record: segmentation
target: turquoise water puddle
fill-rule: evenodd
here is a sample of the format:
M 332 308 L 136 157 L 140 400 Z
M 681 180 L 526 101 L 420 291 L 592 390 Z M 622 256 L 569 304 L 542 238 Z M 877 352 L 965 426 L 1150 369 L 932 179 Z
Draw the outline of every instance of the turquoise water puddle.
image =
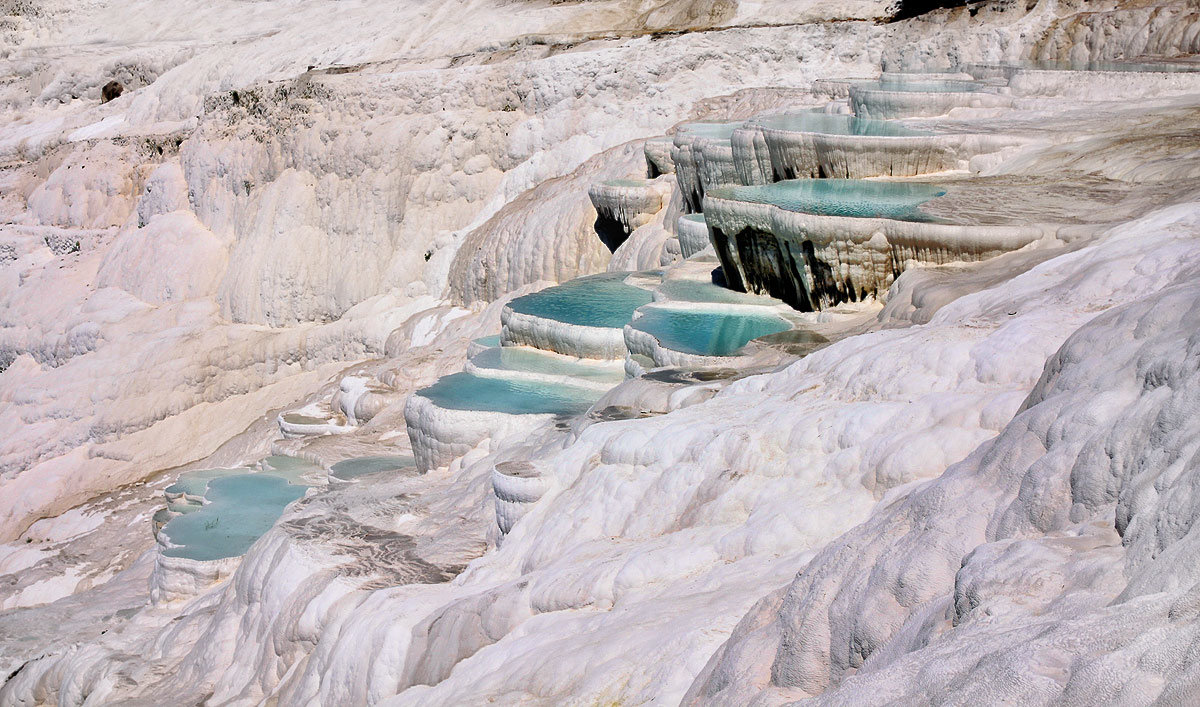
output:
M 651 184 L 649 180 L 641 179 L 614 179 L 612 180 L 606 180 L 602 182 L 602 185 L 620 187 L 647 187 Z
M 690 302 L 767 305 L 781 304 L 780 301 L 764 296 L 737 292 L 712 283 L 694 280 L 677 279 L 664 281 L 657 289 L 669 300 Z
M 381 472 L 394 471 L 416 466 L 415 458 L 410 455 L 395 455 L 393 456 L 374 456 L 353 458 L 340 461 L 332 465 L 330 469 L 330 475 L 341 480 L 352 480 L 362 476 Z
M 301 476 L 307 473 L 322 474 L 322 467 L 303 458 L 281 455 L 271 455 L 258 464 L 262 469 L 272 472 L 292 482 L 298 482 Z
M 630 325 L 634 328 L 651 334 L 666 348 L 689 354 L 716 356 L 725 356 L 733 354 L 754 338 L 787 330 L 791 327 L 788 322 L 779 316 L 769 313 L 717 312 L 693 311 L 663 308 L 648 308 Z
M 717 198 L 757 203 L 772 204 L 791 211 L 818 215 L 889 219 L 920 222 L 937 222 L 939 219 L 920 210 L 919 205 L 945 193 L 945 189 L 937 185 L 923 183 L 836 179 L 803 179 L 777 182 L 771 185 L 723 187 L 711 191 L 710 195 Z
M 316 425 L 333 424 L 335 421 L 329 418 L 321 418 L 293 412 L 283 414 L 283 420 L 287 423 L 297 425 Z
M 220 469 L 212 469 L 192 471 L 181 474 L 177 481 L 166 488 L 163 492 L 171 497 L 180 494 L 196 497 L 203 496 L 210 481 L 228 476 L 247 473 L 247 468 L 222 468 Z
M 678 134 L 711 139 L 727 140 L 731 138 L 733 132 L 745 124 L 741 121 L 733 122 L 711 123 L 686 123 L 679 127 Z
M 756 122 L 764 128 L 796 132 L 805 132 L 836 135 L 903 137 L 930 136 L 932 132 L 914 130 L 896 122 L 880 120 L 866 119 L 845 115 L 805 112 L 806 113 L 784 114 L 769 116 Z
M 688 214 L 681 217 L 684 220 L 700 223 L 706 223 L 704 213 L 695 213 L 693 214 Z
M 930 93 L 952 93 L 975 92 L 983 90 L 986 86 L 965 80 L 925 81 L 890 80 L 884 78 L 878 81 L 862 82 L 857 82 L 852 85 L 858 89 L 903 92 Z
M 498 333 L 497 335 L 483 337 L 473 340 L 475 344 L 485 348 L 500 346 L 501 337 Z
M 164 551 L 167 556 L 203 560 L 212 560 L 241 555 L 273 524 L 287 504 L 303 495 L 307 486 L 302 481 L 303 475 L 321 473 L 320 467 L 304 459 L 274 454 L 253 467 L 196 470 L 181 474 L 177 481 L 163 490 L 169 498 L 184 494 L 190 498 L 203 497 L 203 504 L 177 497 L 155 515 L 155 524 L 174 547 Z
M 480 368 L 496 370 L 520 371 L 557 376 L 568 376 L 616 385 L 625 378 L 621 367 L 598 365 L 594 362 L 589 362 L 540 352 L 534 349 L 522 347 L 495 347 L 486 350 L 472 358 L 471 363 Z
M 163 550 L 166 556 L 208 561 L 243 555 L 254 542 L 274 524 L 286 506 L 304 495 L 307 488 L 271 472 L 225 474 L 212 476 L 203 482 L 206 503 L 195 510 L 172 518 L 161 529 L 171 544 L 178 546 Z M 186 473 L 180 482 L 190 486 L 202 482 Z
M 623 280 L 631 273 L 608 273 L 599 275 L 577 278 L 566 283 L 514 299 L 510 304 L 512 311 L 571 324 L 596 327 L 619 328 L 629 321 L 634 310 L 651 301 L 652 297 L 648 290 L 624 284 Z
M 429 399 L 439 407 L 451 409 L 488 411 L 512 414 L 542 414 L 575 415 L 585 412 L 602 393 L 569 385 L 477 376 L 466 373 L 456 373 L 441 378 L 430 387 L 418 391 L 419 395 Z

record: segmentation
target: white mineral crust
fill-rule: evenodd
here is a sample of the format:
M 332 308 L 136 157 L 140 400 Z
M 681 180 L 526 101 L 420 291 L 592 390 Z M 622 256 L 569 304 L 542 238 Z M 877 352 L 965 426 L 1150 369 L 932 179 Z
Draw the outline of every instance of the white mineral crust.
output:
M 1191 2 L 981 2 L 888 23 L 894 4 L 875 0 L 552 2 L 322 0 L 294 3 L 17 0 L 0 9 L 0 705 L 187 704 L 845 704 L 1194 704 L 1200 691 L 1200 500 L 1200 201 L 1200 74 L 995 68 L 1018 61 L 1094 62 L 1200 54 L 1200 13 Z M 706 231 L 678 218 L 718 184 L 765 184 L 788 159 L 833 174 L 944 172 L 934 177 L 1045 186 L 1036 196 L 956 207 L 1008 211 L 1005 231 L 959 224 L 858 223 L 714 200 L 707 226 L 818 233 L 822 259 L 876 290 L 864 302 L 788 316 L 833 342 L 798 360 L 764 348 L 717 369 L 615 328 L 582 327 L 511 312 L 511 297 L 605 270 L 715 269 Z M 242 557 L 204 564 L 164 557 L 152 532 L 168 486 L 184 471 L 252 465 L 271 455 L 293 455 L 323 470 L 346 458 L 391 457 L 399 468 L 308 490 Z M 503 342 L 607 361 L 634 374 L 574 419 L 441 408 L 415 392 L 463 368 L 473 339 L 501 334 Z M 852 136 L 788 142 L 746 127 L 728 141 L 683 137 L 678 126 L 812 108 L 893 117 L 953 138 L 913 149 Z M 671 193 L 652 208 L 609 201 L 632 229 L 614 254 L 595 236 L 591 184 L 646 176 Z M 959 64 L 989 88 L 945 94 L 854 89 L 848 79 L 891 73 L 953 81 Z M 115 79 L 124 93 L 101 104 L 102 87 Z

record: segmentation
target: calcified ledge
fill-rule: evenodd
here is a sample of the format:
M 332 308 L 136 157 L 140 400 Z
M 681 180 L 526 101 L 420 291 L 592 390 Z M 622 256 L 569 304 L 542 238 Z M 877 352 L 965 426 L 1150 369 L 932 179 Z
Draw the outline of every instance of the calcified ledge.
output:
M 759 185 L 773 182 L 775 178 L 768 146 L 765 141 L 762 130 L 749 122 L 747 125 L 736 130 L 731 135 L 730 142 L 735 172 L 740 183 L 744 185 Z
M 1008 82 L 1020 77 L 1049 86 L 1059 87 L 1076 95 L 1090 95 L 1096 86 L 1088 84 L 1102 83 L 1117 88 L 1124 86 L 1150 87 L 1155 91 L 1169 90 L 1194 85 L 1200 80 L 1200 63 L 1186 60 L 1160 60 L 1145 59 L 1125 61 L 1066 63 L 1036 61 L 1019 63 L 968 63 L 959 67 L 963 73 L 975 80 L 1002 80 Z
M 680 216 L 676 224 L 676 234 L 680 247 L 682 257 L 688 258 L 702 251 L 710 245 L 708 229 L 703 213 Z
M 527 381 L 535 383 L 569 385 L 604 392 L 610 389 L 620 381 L 595 380 L 581 376 L 549 373 L 511 368 L 493 368 L 479 365 L 469 358 L 462 371 L 481 378 L 492 378 Z M 578 362 L 582 365 L 593 365 L 597 371 L 609 371 L 615 373 L 622 370 L 621 364 L 614 360 L 590 359 L 581 359 L 543 350 L 536 350 L 539 355 L 550 357 L 561 357 L 567 361 Z M 581 363 L 589 360 L 591 364 Z
M 501 313 L 501 345 L 523 345 L 572 357 L 620 360 L 625 356 L 624 342 L 620 328 L 579 325 L 513 311 L 510 306 L 506 306 Z
M 239 556 L 212 560 L 197 560 L 186 558 L 169 556 L 164 553 L 170 546 L 162 533 L 156 530 L 155 535 L 156 542 L 154 566 L 150 577 L 150 595 L 153 603 L 160 604 L 190 598 L 198 595 L 216 583 L 228 578 L 239 565 L 243 557 Z
M 674 174 L 675 166 L 671 155 L 674 143 L 673 137 L 668 136 L 646 139 L 643 149 L 647 167 L 647 178 L 653 179 L 665 174 Z
M 858 117 L 872 119 L 894 119 L 914 117 L 932 117 L 944 115 L 956 108 L 1001 108 L 1013 106 L 1013 97 L 985 90 L 962 91 L 952 90 L 938 92 L 891 90 L 852 85 L 849 89 L 849 100 L 852 111 Z
M 897 83 L 913 83 L 929 81 L 960 80 L 970 80 L 975 77 L 965 71 L 950 71 L 946 72 L 915 73 L 903 72 L 884 72 L 875 76 L 831 78 L 820 78 L 813 81 L 811 90 L 814 95 L 837 100 L 844 100 L 848 98 L 850 87 L 856 84 L 879 81 L 887 81 Z
M 1016 96 L 1043 96 L 1092 100 L 1102 96 L 1106 101 L 1127 100 L 1149 95 L 1159 96 L 1200 91 L 1200 71 L 1188 72 L 1080 71 L 1032 69 L 1018 69 L 1012 73 L 1008 84 Z
M 762 357 L 748 345 L 730 355 L 707 355 L 690 353 L 669 348 L 660 339 L 650 332 L 635 328 L 631 322 L 624 327 L 623 335 L 629 355 L 626 359 L 626 370 L 629 371 L 631 362 L 641 369 L 639 375 L 649 368 L 670 367 L 686 369 L 741 368 L 754 364 Z M 703 311 L 726 314 L 746 313 L 758 315 L 766 311 L 781 314 L 775 307 L 760 305 L 743 305 L 723 303 L 708 303 L 676 301 L 672 302 L 658 302 L 651 306 L 658 309 L 672 309 L 686 311 Z M 646 308 L 642 308 L 634 317 L 635 321 Z M 645 360 L 640 362 L 638 356 Z
M 728 135 L 715 136 L 702 133 L 698 134 L 681 130 L 675 137 L 671 154 L 680 191 L 687 213 L 701 212 L 702 202 L 706 191 L 721 186 L 741 184 L 737 169 L 730 137 L 735 130 L 731 127 Z
M 735 156 L 739 163 L 751 163 L 770 176 L 769 181 L 803 178 L 863 178 L 883 176 L 903 177 L 967 169 L 971 157 L 993 153 L 1020 143 L 1020 139 L 1012 136 L 983 134 L 941 134 L 897 136 L 847 135 L 791 130 L 754 125 L 736 133 L 733 142 Z M 758 133 L 752 138 L 746 133 Z
M 418 469 L 423 473 L 446 466 L 488 439 L 500 439 L 522 433 L 529 433 L 556 420 L 560 416 L 550 413 L 536 413 L 514 414 L 493 411 L 465 410 L 441 407 L 417 392 L 408 398 L 404 412 L 407 431 Z
M 549 486 L 549 481 L 536 466 L 527 461 L 510 461 L 498 463 L 493 467 L 492 484 L 495 501 L 495 515 L 498 528 L 502 536 L 507 535 L 513 527 L 545 493 Z
M 354 425 L 342 415 L 334 413 L 329 409 L 317 404 L 311 404 L 301 408 L 280 413 L 277 417 L 277 424 L 282 434 L 287 438 L 295 438 L 307 436 L 315 436 L 346 433 L 354 429 Z
M 878 80 L 876 76 L 868 77 L 835 78 L 827 79 L 815 79 L 812 83 L 811 90 L 814 96 L 836 100 L 844 100 L 848 98 L 850 86 L 856 83 Z
M 650 221 L 669 197 L 669 187 L 645 180 L 612 180 L 593 184 L 588 191 L 589 197 L 598 215 L 594 227 L 597 234 L 610 251 L 616 251 L 626 240 L 632 231 Z
M 1058 226 L 1026 225 L 978 225 L 901 221 L 889 219 L 815 215 L 786 210 L 774 205 L 709 197 L 705 199 L 704 208 L 711 238 L 729 285 L 736 289 L 773 296 L 802 311 L 814 311 L 849 301 L 858 301 L 884 292 L 910 263 L 931 264 L 982 260 L 1020 248 L 1057 232 Z

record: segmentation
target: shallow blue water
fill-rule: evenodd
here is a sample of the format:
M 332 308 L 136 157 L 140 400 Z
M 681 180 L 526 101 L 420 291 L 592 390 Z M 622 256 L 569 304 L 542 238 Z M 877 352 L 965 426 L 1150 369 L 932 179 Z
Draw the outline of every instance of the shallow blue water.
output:
M 901 92 L 932 93 L 952 93 L 975 92 L 981 91 L 986 86 L 965 80 L 923 81 L 889 80 L 885 78 L 878 81 L 862 82 L 853 83 L 854 87 L 867 90 L 877 90 Z
M 598 365 L 594 362 L 581 361 L 551 354 L 543 353 L 533 349 L 509 346 L 511 347 L 496 347 L 485 350 L 471 359 L 472 363 L 480 368 L 499 370 L 520 371 L 559 376 L 569 376 L 596 381 L 619 383 L 624 377 L 623 371 L 620 367 Z
M 677 279 L 664 281 L 657 289 L 670 300 L 694 302 L 748 304 L 760 304 L 764 305 L 777 304 L 781 302 L 764 296 L 737 292 L 713 283 L 694 280 Z
M 516 312 L 572 324 L 599 327 L 619 328 L 629 321 L 634 310 L 651 301 L 652 297 L 649 291 L 622 283 L 629 273 L 608 273 L 599 275 L 577 278 L 566 283 L 514 299 L 509 306 Z
M 648 187 L 651 181 L 642 179 L 614 179 L 604 181 L 601 183 L 608 186 L 623 187 Z
M 334 422 L 331 418 L 317 417 L 295 412 L 290 412 L 283 415 L 283 420 L 289 424 L 298 425 L 322 425 Z
M 836 179 L 802 179 L 783 181 L 768 185 L 723 187 L 712 190 L 709 195 L 718 198 L 775 205 L 791 211 L 821 215 L 873 218 L 886 218 L 905 221 L 936 222 L 938 218 L 920 211 L 919 205 L 945 193 L 945 189 L 937 185 L 923 183 Z
M 692 221 L 700 223 L 705 223 L 705 217 L 703 213 L 696 213 L 692 214 L 687 214 L 681 217 L 681 218 L 685 220 Z
M 742 121 L 734 122 L 712 123 L 697 122 L 684 124 L 679 128 L 678 133 L 696 137 L 715 139 L 730 139 L 734 131 L 744 125 Z
M 769 116 L 756 122 L 766 128 L 796 132 L 806 132 L 835 135 L 879 136 L 894 137 L 927 136 L 933 133 L 911 129 L 897 122 L 859 118 L 855 116 L 809 112 Z
M 494 347 L 500 345 L 501 336 L 498 334 L 496 335 L 488 336 L 475 339 L 474 343 L 483 347 Z
M 338 479 L 349 480 L 362 476 L 375 473 L 389 471 L 395 471 L 409 467 L 415 467 L 416 463 L 414 457 L 410 455 L 396 455 L 392 456 L 374 456 L 353 458 L 340 461 L 332 465 L 330 469 L 330 475 Z
M 305 473 L 323 474 L 323 468 L 303 458 L 283 455 L 272 455 L 263 460 L 260 464 L 261 468 L 291 481 L 296 481 Z
M 632 323 L 633 327 L 653 335 L 666 348 L 690 354 L 717 356 L 731 355 L 751 340 L 758 337 L 787 330 L 791 327 L 785 319 L 770 313 L 734 313 L 695 311 L 661 308 L 649 308 Z
M 262 472 L 239 474 L 214 478 L 207 482 L 206 503 L 196 511 L 175 517 L 165 524 L 162 531 L 172 544 L 182 546 L 165 549 L 164 555 L 203 561 L 234 557 L 245 553 L 254 542 L 275 523 L 286 506 L 304 495 L 306 488 L 274 474 Z
M 441 378 L 431 386 L 417 392 L 441 407 L 451 409 L 488 411 L 515 414 L 547 414 L 574 415 L 584 413 L 602 393 L 586 389 L 567 385 L 475 376 L 467 373 L 456 373 Z
M 250 470 L 243 468 L 206 469 L 182 473 L 177 481 L 166 488 L 165 493 L 173 495 L 183 493 L 192 496 L 203 496 L 210 481 L 222 477 L 246 473 Z

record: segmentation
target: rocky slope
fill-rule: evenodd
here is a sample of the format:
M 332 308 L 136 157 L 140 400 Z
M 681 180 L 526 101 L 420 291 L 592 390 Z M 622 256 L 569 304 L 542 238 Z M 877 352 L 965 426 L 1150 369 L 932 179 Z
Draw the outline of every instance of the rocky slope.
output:
M 616 703 L 773 704 L 800 699 L 861 705 L 934 701 L 1099 704 L 1187 703 L 1196 693 L 1194 399 L 1200 177 L 1194 136 L 1200 98 L 1185 81 L 1024 85 L 1013 108 L 966 109 L 947 119 L 1023 134 L 1027 142 L 969 166 L 1003 186 L 1039 178 L 1088 188 L 1088 229 L 983 263 L 907 270 L 885 298 L 812 315 L 814 325 L 843 327 L 834 343 L 789 365 L 691 386 L 644 419 L 585 418 L 482 444 L 445 468 L 322 486 L 291 507 L 227 577 L 174 599 L 151 601 L 156 500 L 182 470 L 245 464 L 278 452 L 326 464 L 348 457 L 407 451 L 402 408 L 411 391 L 461 367 L 470 339 L 498 331 L 501 306 L 513 296 L 600 270 L 657 268 L 679 194 L 612 254 L 596 236 L 589 186 L 602 180 L 645 176 L 641 142 L 689 119 L 733 119 L 829 102 L 812 81 L 1015 59 L 1092 61 L 1198 52 L 1197 11 L 1187 3 L 983 2 L 888 23 L 896 8 L 880 2 L 401 3 L 359 2 L 76 3 L 44 1 L 0 4 L 0 542 L 0 703 L 258 703 Z M 493 469 L 511 460 L 543 469 L 547 489 L 500 542 Z M 275 413 L 316 403 L 353 422 L 346 434 L 299 440 L 281 436 Z M 613 393 L 613 402 L 666 397 L 644 380 Z M 121 97 L 100 104 L 101 87 L 112 79 L 125 85 Z M 1019 207 L 1043 213 L 1055 203 L 1050 192 Z

